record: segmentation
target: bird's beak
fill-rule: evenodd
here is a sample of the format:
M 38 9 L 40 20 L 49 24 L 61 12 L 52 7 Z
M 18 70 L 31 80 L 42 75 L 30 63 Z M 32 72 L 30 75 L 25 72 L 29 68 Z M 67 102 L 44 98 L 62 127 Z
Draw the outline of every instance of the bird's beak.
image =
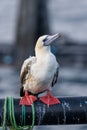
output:
M 47 39 L 44 43 L 44 46 L 49 46 L 52 42 L 61 37 L 61 34 L 59 33 L 56 34 L 51 36 L 49 35 L 48 34 Z

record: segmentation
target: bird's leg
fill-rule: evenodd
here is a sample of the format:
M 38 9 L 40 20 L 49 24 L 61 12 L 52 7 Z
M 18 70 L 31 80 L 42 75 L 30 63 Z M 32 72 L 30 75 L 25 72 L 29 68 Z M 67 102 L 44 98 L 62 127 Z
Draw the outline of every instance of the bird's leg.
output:
M 24 98 L 23 96 L 20 100 L 20 105 L 32 105 L 34 101 L 35 102 L 37 99 L 37 97 L 32 95 L 29 95 L 27 89 L 25 92 Z
M 50 90 L 47 90 L 47 92 L 46 96 L 41 97 L 40 100 L 41 101 L 49 106 L 49 105 L 60 104 L 59 98 L 58 100 L 56 97 L 55 97 L 51 95 Z

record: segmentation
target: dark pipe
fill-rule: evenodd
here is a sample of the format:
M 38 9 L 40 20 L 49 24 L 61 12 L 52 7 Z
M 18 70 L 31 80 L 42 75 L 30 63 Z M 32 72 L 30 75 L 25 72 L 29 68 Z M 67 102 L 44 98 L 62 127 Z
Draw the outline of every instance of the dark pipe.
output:
M 61 104 L 53 105 L 48 107 L 48 106 L 43 103 L 39 101 L 35 102 L 34 107 L 35 105 L 35 125 L 54 125 L 63 124 L 61 125 L 66 124 L 87 124 L 87 97 L 62 97 L 64 98 L 59 98 L 59 99 L 61 102 Z M 22 116 L 21 106 L 19 104 L 19 100 L 21 99 L 18 99 L 14 98 L 14 102 L 15 116 L 17 124 L 19 125 L 24 125 L 22 124 L 21 124 L 21 120 Z M 32 122 L 32 111 L 31 106 L 26 106 L 26 125 L 30 125 Z M 0 99 L 0 127 L 3 121 L 3 111 L 4 99 Z M 11 125 L 8 123 L 10 123 L 8 119 L 8 107 L 7 110 L 7 124 Z

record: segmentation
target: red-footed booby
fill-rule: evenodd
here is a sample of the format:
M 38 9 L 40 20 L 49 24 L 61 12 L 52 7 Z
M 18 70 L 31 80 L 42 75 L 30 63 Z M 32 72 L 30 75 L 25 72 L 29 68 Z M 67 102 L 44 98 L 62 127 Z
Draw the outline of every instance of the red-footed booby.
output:
M 22 97 L 20 101 L 20 104 L 23 105 L 30 105 L 37 100 L 37 95 L 42 92 L 47 91 L 47 94 L 39 99 L 41 101 L 48 105 L 51 105 L 60 103 L 60 101 L 55 97 L 50 94 L 50 90 L 49 90 L 51 86 L 55 86 L 54 85 L 57 81 L 58 75 L 58 71 L 59 65 L 57 61 L 55 56 L 54 55 L 51 51 L 50 47 L 54 40 L 59 39 L 61 35 L 59 33 L 52 36 L 48 35 L 41 36 L 37 41 L 35 48 L 35 56 L 30 57 L 25 60 L 22 66 L 20 75 L 21 81 L 20 96 Z

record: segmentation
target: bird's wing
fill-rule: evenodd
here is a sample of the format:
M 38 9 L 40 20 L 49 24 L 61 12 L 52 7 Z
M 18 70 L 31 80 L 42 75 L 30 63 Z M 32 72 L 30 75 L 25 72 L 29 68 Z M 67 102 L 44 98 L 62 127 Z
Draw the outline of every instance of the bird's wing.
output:
M 20 74 L 21 84 L 20 92 L 20 96 L 23 96 L 24 94 L 23 84 L 24 84 L 28 76 L 29 76 L 32 64 L 34 64 L 36 61 L 36 57 L 31 57 L 27 59 L 26 59 L 23 64 L 21 70 Z
M 56 83 L 58 78 L 59 69 L 59 65 L 57 65 L 57 68 L 53 78 L 52 82 L 51 86 L 52 84 L 52 88 Z

